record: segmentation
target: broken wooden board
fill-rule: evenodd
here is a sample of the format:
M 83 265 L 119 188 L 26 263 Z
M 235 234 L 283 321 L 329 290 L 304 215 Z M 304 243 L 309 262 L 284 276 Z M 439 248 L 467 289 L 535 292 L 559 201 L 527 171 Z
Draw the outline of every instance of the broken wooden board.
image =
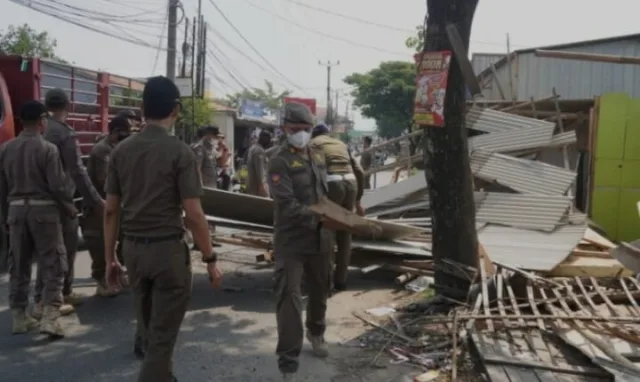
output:
M 632 276 L 633 272 L 628 269 L 617 260 L 613 258 L 605 258 L 589 256 L 572 255 L 549 272 L 543 273 L 547 277 L 572 277 L 576 276 L 581 277 L 586 276 L 599 278 L 604 277 L 613 277 Z
M 274 219 L 273 214 L 274 205 L 271 199 L 254 196 L 246 194 L 230 192 L 216 189 L 208 188 L 204 187 L 204 194 L 201 198 L 202 208 L 206 215 L 267 226 L 273 226 Z
M 374 240 L 393 240 L 418 235 L 427 231 L 426 230 L 408 225 L 393 223 L 382 220 L 370 219 L 359 216 L 353 212 L 347 210 L 325 198 L 322 198 L 319 203 L 310 207 L 311 210 L 319 214 L 324 218 L 332 221 L 338 225 L 343 229 L 362 238 L 366 238 Z
M 615 244 L 605 237 L 601 235 L 597 232 L 591 228 L 587 228 L 583 240 L 607 250 L 616 247 L 616 244 Z

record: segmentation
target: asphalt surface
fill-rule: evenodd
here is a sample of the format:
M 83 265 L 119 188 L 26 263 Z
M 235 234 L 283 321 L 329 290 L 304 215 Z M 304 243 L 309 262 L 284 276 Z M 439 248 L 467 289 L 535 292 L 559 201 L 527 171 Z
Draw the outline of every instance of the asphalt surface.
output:
M 255 256 L 260 252 L 224 245 L 220 250 L 225 276 L 223 290 L 213 291 L 209 285 L 205 272 L 198 260 L 200 255 L 194 252 L 194 275 L 193 297 L 179 337 L 174 356 L 174 371 L 180 381 L 268 382 L 280 380 L 274 352 L 277 337 L 272 288 L 272 269 L 255 264 Z M 132 354 L 132 340 L 135 328 L 132 297 L 129 293 L 112 298 L 94 297 L 95 283 L 90 278 L 90 260 L 87 252 L 79 252 L 76 263 L 75 291 L 88 297 L 84 304 L 78 308 L 76 314 L 63 318 L 63 325 L 68 333 L 66 338 L 53 342 L 37 333 L 15 336 L 10 335 L 11 315 L 8 305 L 8 276 L 0 275 L 0 382 L 124 382 L 136 380 L 139 363 Z M 365 326 L 351 315 L 354 310 L 370 308 L 388 301 L 393 287 L 392 279 L 365 279 L 353 274 L 351 290 L 335 296 L 329 301 L 327 338 L 332 354 L 328 360 L 314 359 L 306 349 L 301 358 L 300 380 L 321 382 L 336 381 L 360 381 L 362 377 L 356 377 L 358 367 L 346 366 L 348 360 L 364 355 L 361 349 L 338 345 L 364 332 Z M 379 377 L 366 377 L 371 381 L 390 381 L 388 371 L 374 371 Z M 365 365 L 373 358 L 368 355 Z

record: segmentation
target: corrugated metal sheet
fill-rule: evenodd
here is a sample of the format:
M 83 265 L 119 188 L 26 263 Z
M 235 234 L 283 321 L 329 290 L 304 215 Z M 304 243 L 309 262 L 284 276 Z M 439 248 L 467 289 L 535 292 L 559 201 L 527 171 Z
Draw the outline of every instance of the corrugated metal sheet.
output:
M 549 271 L 566 259 L 585 234 L 587 225 L 574 226 L 570 225 L 562 226 L 551 232 L 544 232 L 492 225 L 488 225 L 479 230 L 478 236 L 488 255 L 491 260 L 510 266 L 532 271 Z
M 553 231 L 567 212 L 570 206 L 571 199 L 564 196 L 536 195 L 524 194 L 495 193 L 486 193 L 484 200 L 477 205 L 476 221 L 480 222 L 493 223 L 519 228 L 547 231 Z
M 471 156 L 471 169 L 474 175 L 486 181 L 497 183 L 522 193 L 548 195 L 564 195 L 575 180 L 576 176 L 575 172 L 570 171 L 554 166 L 531 160 L 516 158 L 501 154 L 482 151 L 474 151 Z
M 514 80 L 517 99 L 525 102 L 532 97 L 537 99 L 546 97 L 552 94 L 553 88 L 565 99 L 586 99 L 609 92 L 623 92 L 633 97 L 640 97 L 640 66 L 637 65 L 595 62 L 536 57 L 534 52 L 529 51 L 517 53 L 517 65 L 514 65 Z M 566 47 L 559 50 L 589 53 L 640 57 L 640 41 L 636 36 L 625 40 L 598 42 L 577 47 Z M 508 88 L 508 70 L 506 65 L 497 67 L 498 79 L 502 84 L 503 88 Z M 501 99 L 496 85 L 483 88 L 484 97 L 488 99 Z M 494 82 L 493 75 L 489 74 L 488 83 Z
M 384 208 L 387 203 L 404 198 L 414 193 L 423 191 L 426 192 L 426 179 L 423 173 L 419 173 L 397 183 L 387 185 L 376 189 L 375 192 L 369 192 L 364 194 L 361 201 L 363 208 L 368 209 L 375 207 L 378 208 Z
M 431 257 L 432 255 L 426 243 L 405 241 L 393 241 L 385 242 L 354 239 L 352 242 L 352 249 L 357 249 L 375 252 L 380 252 L 392 254 L 410 255 Z
M 490 109 L 482 109 L 477 107 L 473 107 L 467 112 L 466 119 L 466 127 L 472 129 L 489 133 L 494 133 L 510 131 L 515 129 L 519 129 L 546 126 L 553 123 L 516 115 Z
M 478 75 L 486 69 L 500 60 L 505 57 L 505 54 L 480 53 L 473 53 L 471 61 L 472 67 L 475 74 Z
M 549 122 L 549 125 L 515 130 L 496 133 L 492 133 L 475 136 L 468 140 L 469 150 L 481 150 L 493 152 L 503 153 L 542 148 L 547 146 L 551 143 L 555 126 Z
M 569 145 L 573 144 L 577 142 L 577 138 L 575 132 L 576 131 L 567 131 L 569 132 L 560 133 L 553 136 L 549 147 L 560 147 Z

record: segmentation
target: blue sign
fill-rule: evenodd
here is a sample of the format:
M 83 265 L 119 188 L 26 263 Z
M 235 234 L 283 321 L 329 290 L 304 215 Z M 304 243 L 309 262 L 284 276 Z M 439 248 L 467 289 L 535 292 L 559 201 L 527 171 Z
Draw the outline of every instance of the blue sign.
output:
M 243 99 L 240 104 L 239 112 L 240 116 L 244 119 L 249 119 L 262 120 L 269 117 L 272 113 L 266 106 L 265 104 L 259 101 L 255 101 Z

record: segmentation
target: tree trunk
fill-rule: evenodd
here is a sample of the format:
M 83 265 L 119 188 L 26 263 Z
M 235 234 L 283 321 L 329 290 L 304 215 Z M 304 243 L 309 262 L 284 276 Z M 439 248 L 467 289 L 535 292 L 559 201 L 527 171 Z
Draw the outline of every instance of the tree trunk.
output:
M 441 295 L 459 300 L 465 300 L 471 283 L 470 274 L 461 271 L 460 267 L 448 265 L 449 261 L 468 267 L 477 268 L 478 248 L 477 233 L 475 225 L 475 207 L 467 140 L 467 130 L 464 123 L 466 86 L 455 55 L 451 59 L 444 109 L 445 127 L 428 127 L 423 142 L 426 169 L 425 174 L 427 180 L 432 212 L 433 242 L 433 253 L 436 264 L 435 280 L 437 292 Z M 428 14 L 425 51 L 433 51 L 452 50 L 446 31 L 446 26 L 451 23 L 456 26 L 468 51 L 472 20 L 479 0 L 427 0 Z

